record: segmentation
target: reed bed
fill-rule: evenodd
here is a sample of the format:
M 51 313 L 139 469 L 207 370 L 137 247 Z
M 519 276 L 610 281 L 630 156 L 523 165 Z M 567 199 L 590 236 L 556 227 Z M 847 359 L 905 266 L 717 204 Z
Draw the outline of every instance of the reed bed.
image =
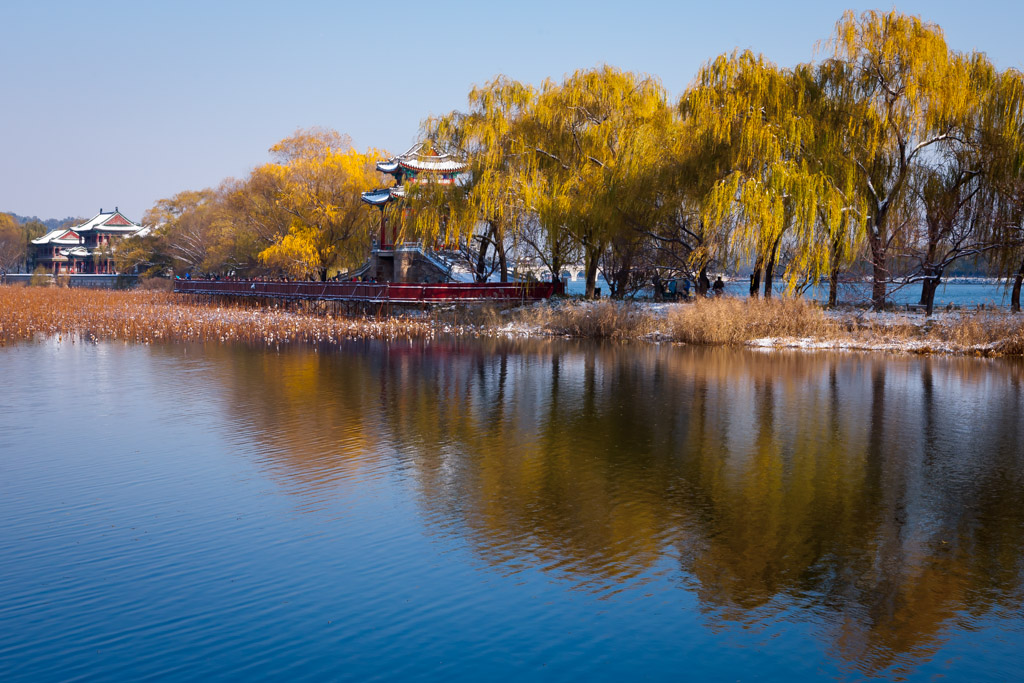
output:
M 547 332 L 554 334 L 588 338 L 613 339 L 632 339 L 641 338 L 655 332 L 658 326 L 658 319 L 647 311 L 638 306 L 613 302 L 600 302 L 589 305 L 585 303 L 550 308 L 541 314 L 542 325 Z
M 298 343 L 331 344 L 353 339 L 429 339 L 439 334 L 494 337 L 551 335 L 618 340 L 654 340 L 706 345 L 753 345 L 765 347 L 837 348 L 923 353 L 946 353 L 987 355 L 1024 355 L 1024 316 L 991 311 L 944 313 L 928 319 L 922 315 L 876 314 L 864 311 L 826 311 L 812 301 L 787 297 L 764 300 L 725 298 L 677 304 L 640 305 L 616 301 L 586 302 L 567 300 L 541 303 L 514 309 L 486 306 L 470 309 L 438 310 L 428 316 L 330 317 L 273 309 L 200 304 L 180 295 L 157 291 L 122 291 L 0 286 L 0 345 L 45 336 L 66 336 L 90 340 L 234 342 L 265 345 Z
M 667 317 L 668 334 L 675 340 L 695 344 L 742 344 L 757 338 L 772 337 L 815 338 L 837 338 L 844 333 L 841 323 L 826 315 L 821 308 L 802 299 L 785 297 L 762 300 L 731 298 L 697 300 L 692 305 L 674 306 Z
M 523 327 L 549 334 L 615 339 L 646 339 L 704 345 L 753 345 L 767 347 L 836 348 L 922 353 L 946 353 L 988 355 L 1024 355 L 1024 316 L 990 311 L 943 313 L 929 319 L 919 314 L 876 314 L 861 310 L 827 311 L 815 302 L 793 297 L 780 297 L 767 300 L 726 297 L 683 304 L 639 305 L 610 301 L 594 303 L 569 302 L 558 305 L 537 305 L 512 312 L 513 323 L 506 323 L 501 329 Z
M 0 344 L 33 339 L 39 336 L 67 336 L 91 340 L 123 340 L 142 343 L 160 341 L 244 342 L 269 345 L 295 343 L 327 344 L 359 338 L 398 339 L 423 339 L 432 337 L 439 331 L 460 331 L 449 325 L 439 325 L 428 319 L 412 319 L 404 317 L 370 318 L 337 318 L 292 313 L 278 309 L 227 307 L 190 302 L 179 295 L 156 291 L 131 291 L 93 290 L 51 287 L 43 288 L 0 286 Z

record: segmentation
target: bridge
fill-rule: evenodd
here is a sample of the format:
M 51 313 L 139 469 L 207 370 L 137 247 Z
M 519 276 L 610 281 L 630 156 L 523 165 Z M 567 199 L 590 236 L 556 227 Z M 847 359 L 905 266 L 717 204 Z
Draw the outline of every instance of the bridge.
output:
M 214 297 L 265 299 L 285 301 L 302 301 L 404 305 L 482 302 L 504 302 L 509 303 L 533 301 L 550 298 L 553 294 L 564 294 L 564 284 L 559 282 L 466 283 L 407 283 L 387 282 L 373 283 L 351 282 L 317 282 L 303 281 L 289 282 L 234 280 L 187 280 L 175 279 L 174 292 L 178 293 Z

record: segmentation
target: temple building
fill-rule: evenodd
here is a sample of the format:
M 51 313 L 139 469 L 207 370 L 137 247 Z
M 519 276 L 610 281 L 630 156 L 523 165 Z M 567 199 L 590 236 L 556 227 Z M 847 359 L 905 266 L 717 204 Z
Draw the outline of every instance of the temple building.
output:
M 127 237 L 143 234 L 149 229 L 125 217 L 116 207 L 112 213 L 102 210 L 91 219 L 75 226 L 53 230 L 31 242 L 27 263 L 28 273 L 42 264 L 51 274 L 116 274 L 112 253 L 116 242 Z
M 362 201 L 380 209 L 380 233 L 378 248 L 394 247 L 395 235 L 394 229 L 389 236 L 386 229 L 385 207 L 390 203 L 405 197 L 405 185 L 420 182 L 434 182 L 442 184 L 453 184 L 458 175 L 465 172 L 468 165 L 447 154 L 420 153 L 424 143 L 419 143 L 404 154 L 376 164 L 376 170 L 394 178 L 395 182 L 393 186 L 362 193 Z
M 405 153 L 376 164 L 377 170 L 394 178 L 394 185 L 362 193 L 362 201 L 380 210 L 379 237 L 371 255 L 367 270 L 369 276 L 379 281 L 406 282 L 410 281 L 425 282 L 447 281 L 452 266 L 441 261 L 421 244 L 396 244 L 397 232 L 395 226 L 388 232 L 387 215 L 389 206 L 400 206 L 408 185 L 426 182 L 445 184 L 454 184 L 460 174 L 466 171 L 468 165 L 447 154 L 422 153 L 423 143 L 419 143 Z

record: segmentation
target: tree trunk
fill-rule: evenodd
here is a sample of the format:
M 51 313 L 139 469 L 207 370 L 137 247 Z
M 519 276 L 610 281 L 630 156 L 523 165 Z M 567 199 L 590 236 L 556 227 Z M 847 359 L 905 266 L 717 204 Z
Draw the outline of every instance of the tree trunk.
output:
M 837 306 L 838 292 L 838 286 L 839 268 L 834 266 L 830 274 L 829 283 L 829 295 L 828 304 L 829 308 L 834 308 Z
M 937 256 L 939 240 L 943 225 L 940 214 L 926 210 L 927 234 L 928 238 L 923 270 L 925 277 L 922 283 L 922 292 L 919 304 L 926 306 L 926 315 L 931 316 L 933 311 L 935 294 L 941 278 L 942 272 L 935 264 Z M 949 216 L 948 224 L 954 220 L 954 216 Z M 952 226 L 947 224 L 950 231 Z
M 696 285 L 696 290 L 699 297 L 705 297 L 712 286 L 707 274 L 707 266 L 702 266 L 699 271 L 697 284 Z
M 876 262 L 873 267 L 872 306 L 874 310 L 881 311 L 885 309 L 886 291 L 886 282 L 887 272 L 884 263 L 880 264 Z
M 763 297 L 769 300 L 772 296 L 773 283 L 774 255 L 767 260 L 765 267 L 763 283 Z
M 614 279 L 614 289 L 613 296 L 618 299 L 623 298 L 629 281 L 629 276 L 632 269 L 632 259 L 631 256 L 624 258 L 624 259 L 619 269 L 615 272 Z
M 478 254 L 475 272 L 475 280 L 479 283 L 485 281 L 486 256 L 487 250 L 490 243 L 490 236 L 493 231 L 493 225 L 487 233 L 481 236 L 480 247 Z
M 1022 283 L 1024 283 L 1024 261 L 1022 261 L 1020 268 L 1015 278 L 1011 294 L 1011 310 L 1015 313 L 1019 313 L 1021 309 L 1020 299 L 1021 295 Z
M 927 273 L 928 277 L 925 278 L 922 283 L 922 291 L 920 305 L 926 306 L 926 315 L 931 317 L 934 307 L 934 300 L 936 291 L 940 283 L 942 273 L 933 269 L 929 269 Z
M 773 294 L 773 277 L 776 260 L 776 256 L 778 252 L 781 239 L 781 235 L 775 239 L 773 244 L 765 266 L 764 277 L 764 298 L 767 299 L 771 298 Z
M 562 264 L 557 253 L 553 253 L 551 259 L 551 278 L 553 283 L 559 282 L 561 279 L 561 272 Z
M 758 298 L 761 280 L 762 261 L 759 258 L 755 263 L 753 272 L 750 277 L 750 285 L 749 294 L 751 298 Z
M 872 293 L 872 306 L 875 311 L 884 311 L 886 296 L 886 282 L 888 278 L 888 272 L 886 266 L 886 256 L 881 221 L 880 216 L 875 222 L 873 233 L 869 234 L 869 244 L 871 249 L 873 278 Z
M 586 263 L 586 284 L 585 297 L 588 299 L 594 299 L 596 290 L 596 279 L 599 257 L 602 249 L 595 247 L 587 248 Z
M 327 277 L 328 269 L 325 267 L 321 267 L 318 271 L 319 280 L 322 282 L 327 282 Z
M 507 256 L 504 241 L 502 240 L 495 240 L 495 249 L 497 252 L 499 260 L 500 272 L 500 280 L 503 284 L 508 282 L 508 269 Z

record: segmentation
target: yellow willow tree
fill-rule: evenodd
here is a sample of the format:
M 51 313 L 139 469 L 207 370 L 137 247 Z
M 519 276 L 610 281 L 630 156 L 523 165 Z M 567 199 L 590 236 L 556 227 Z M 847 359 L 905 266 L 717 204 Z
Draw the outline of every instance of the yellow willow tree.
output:
M 982 110 L 980 129 L 983 133 L 981 157 L 986 160 L 986 179 L 992 191 L 994 209 L 992 219 L 984 224 L 988 231 L 983 237 L 1001 245 L 995 255 L 994 262 L 1000 273 L 1013 279 L 1010 301 L 1011 310 L 1019 313 L 1022 287 L 1024 283 L 1024 74 L 1013 68 L 999 73 Z
M 671 165 L 671 149 L 676 146 L 680 132 L 677 113 L 661 92 L 651 99 L 627 142 L 622 144 L 615 164 L 607 169 L 605 193 L 606 207 L 613 221 L 609 244 L 602 260 L 602 272 L 610 287 L 612 296 L 621 298 L 653 281 L 660 284 L 659 271 L 652 260 L 651 239 L 657 225 L 673 215 L 675 207 L 667 201 L 662 183 Z
M 25 259 L 27 248 L 26 234 L 12 214 L 6 213 L 0 213 L 0 271 L 5 273 L 18 267 Z
M 838 187 L 827 162 L 831 154 L 826 101 L 811 67 L 802 64 L 794 69 L 781 69 L 748 51 L 721 56 L 703 67 L 695 84 L 684 93 L 679 104 L 687 136 L 700 141 L 699 153 L 716 162 L 722 175 L 704 197 L 702 219 L 719 233 L 719 246 L 734 260 L 753 260 L 751 295 L 755 295 L 763 272 L 765 297 L 771 295 L 773 274 L 784 238 L 789 240 L 793 256 L 785 273 L 791 289 L 798 279 L 817 280 L 833 266 L 834 246 L 848 253 L 835 239 L 851 234 L 842 227 L 852 209 L 851 187 Z
M 499 262 L 501 282 L 508 280 L 506 240 L 525 215 L 522 121 L 536 102 L 536 92 L 531 86 L 500 76 L 481 87 L 474 87 L 468 95 L 468 112 L 453 112 L 424 124 L 425 132 L 437 147 L 467 161 L 468 165 L 464 183 L 442 191 L 441 196 L 422 196 L 434 207 L 445 207 L 449 234 L 470 239 L 479 223 L 486 224 L 486 230 L 478 236 L 480 244 L 477 272 L 478 279 L 483 276 L 483 263 L 489 245 L 493 247 Z M 428 221 L 419 232 L 442 231 L 438 211 L 422 213 Z
M 656 164 L 665 120 L 671 117 L 664 90 L 656 79 L 605 66 L 595 69 L 575 72 L 559 85 L 549 81 L 544 84 L 533 108 L 523 122 L 522 145 L 532 155 L 527 157 L 525 198 L 547 230 L 564 228 L 573 235 L 583 251 L 586 264 L 586 296 L 593 298 L 599 260 L 615 236 L 630 228 L 623 218 L 623 211 L 635 206 L 637 184 L 631 180 L 640 170 Z
M 261 252 L 284 237 L 288 232 L 291 222 L 291 215 L 279 203 L 279 175 L 273 163 L 255 168 L 246 179 L 226 179 L 218 190 L 220 197 L 220 211 L 217 225 L 217 251 L 224 261 L 240 271 L 255 274 L 268 267 L 258 256 Z
M 865 223 L 873 278 L 872 299 L 875 309 L 884 307 L 888 282 L 892 279 L 889 268 L 890 250 L 898 235 L 893 217 L 911 199 L 907 184 L 916 168 L 929 163 L 928 157 L 934 147 L 955 138 L 976 102 L 970 79 L 971 72 L 950 51 L 938 26 L 894 11 L 887 13 L 870 11 L 858 16 L 849 11 L 842 17 L 829 44 L 834 55 L 821 64 L 822 83 L 835 106 L 845 113 L 843 149 L 869 208 Z
M 300 131 L 271 148 L 271 152 L 282 158 L 282 163 L 267 164 L 256 171 L 270 177 L 277 189 L 276 203 L 290 218 L 289 230 L 260 253 L 259 257 L 265 263 L 301 277 L 312 274 L 325 281 L 331 269 L 349 269 L 361 263 L 370 245 L 372 217 L 361 201 L 361 193 L 372 188 L 378 182 L 374 162 L 384 154 L 374 149 L 364 154 L 350 147 L 347 138 L 330 131 Z

